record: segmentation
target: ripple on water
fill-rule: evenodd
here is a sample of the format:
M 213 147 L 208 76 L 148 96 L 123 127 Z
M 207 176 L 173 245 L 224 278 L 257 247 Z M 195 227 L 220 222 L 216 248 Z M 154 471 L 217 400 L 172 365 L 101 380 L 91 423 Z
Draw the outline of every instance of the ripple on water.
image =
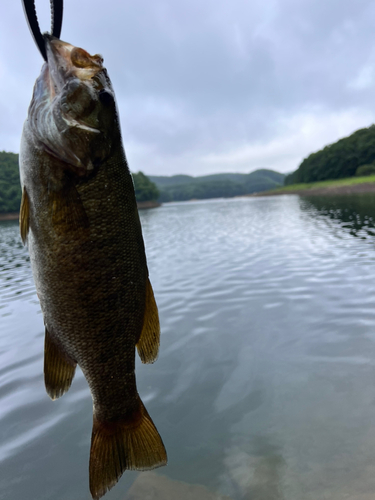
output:
M 260 500 L 309 500 L 319 498 L 361 498 L 372 489 L 373 450 L 375 446 L 374 420 L 375 298 L 375 211 L 372 201 L 306 200 L 291 196 L 174 204 L 141 213 L 151 278 L 160 313 L 162 332 L 160 357 L 152 367 L 137 362 L 138 389 L 168 448 L 170 466 L 160 472 L 175 480 L 199 484 L 237 500 L 256 498 Z M 28 498 L 67 500 L 87 498 L 87 468 L 93 406 L 85 379 L 79 369 L 69 393 L 52 404 L 43 388 L 43 323 L 33 285 L 27 252 L 21 245 L 16 224 L 0 224 L 0 461 L 0 495 L 9 500 Z M 128 473 L 106 497 L 110 500 L 122 500 L 136 475 Z

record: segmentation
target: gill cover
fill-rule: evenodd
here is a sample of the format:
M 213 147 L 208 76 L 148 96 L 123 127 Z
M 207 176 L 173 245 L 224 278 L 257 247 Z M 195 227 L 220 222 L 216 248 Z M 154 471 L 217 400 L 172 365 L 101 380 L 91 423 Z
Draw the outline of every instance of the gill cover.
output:
M 110 155 L 113 144 L 120 136 L 115 99 L 111 83 L 104 67 L 102 57 L 98 55 L 92 56 L 84 50 L 73 46 L 50 35 L 44 35 L 46 48 L 47 60 L 35 85 L 28 116 L 28 123 L 37 148 L 38 147 L 69 165 L 74 172 L 80 176 L 86 176 L 101 162 Z

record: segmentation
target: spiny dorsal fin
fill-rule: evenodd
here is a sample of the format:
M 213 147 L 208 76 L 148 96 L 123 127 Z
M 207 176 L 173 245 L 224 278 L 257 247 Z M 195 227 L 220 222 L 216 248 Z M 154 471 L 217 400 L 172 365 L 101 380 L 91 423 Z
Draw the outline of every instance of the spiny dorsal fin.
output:
M 90 489 L 93 499 L 97 500 L 101 497 L 115 485 L 125 470 L 150 470 L 167 464 L 167 454 L 161 438 L 152 420 L 140 399 L 139 410 L 125 420 L 117 420 L 113 422 L 99 422 L 94 413 L 89 472 L 90 480 Z
M 44 371 L 44 377 L 46 390 L 51 399 L 54 400 L 58 398 L 68 391 L 72 382 L 75 373 L 76 363 L 68 357 L 54 341 L 46 328 L 45 333 Z
M 157 359 L 160 342 L 160 328 L 158 311 L 154 296 L 153 290 L 149 279 L 147 279 L 146 288 L 146 300 L 144 320 L 141 334 L 138 343 L 136 344 L 139 355 L 143 363 L 152 363 Z
M 21 237 L 23 244 L 25 244 L 29 230 L 29 215 L 30 217 L 29 208 L 29 200 L 27 192 L 25 187 L 23 187 L 22 197 L 21 202 L 19 218 L 20 231 Z

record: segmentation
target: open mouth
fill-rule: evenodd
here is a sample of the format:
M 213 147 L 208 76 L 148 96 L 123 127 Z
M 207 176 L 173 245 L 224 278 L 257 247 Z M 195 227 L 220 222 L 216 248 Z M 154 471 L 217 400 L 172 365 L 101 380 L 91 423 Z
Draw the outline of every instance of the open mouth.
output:
M 71 77 L 75 77 L 82 81 L 86 81 L 94 79 L 97 74 L 103 70 L 103 58 L 99 55 L 95 55 L 91 56 L 87 51 L 60 40 L 49 35 L 45 35 L 45 40 L 46 44 L 47 60 L 51 76 L 56 86 L 60 89 L 64 86 L 66 81 Z

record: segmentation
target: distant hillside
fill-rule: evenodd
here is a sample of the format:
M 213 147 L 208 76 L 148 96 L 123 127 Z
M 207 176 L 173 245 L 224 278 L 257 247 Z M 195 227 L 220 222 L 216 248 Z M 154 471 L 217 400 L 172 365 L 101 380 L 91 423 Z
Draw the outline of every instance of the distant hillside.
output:
M 136 173 L 132 173 L 133 180 L 134 184 L 136 198 L 137 202 L 141 202 L 156 201 L 159 197 L 159 191 L 155 184 L 145 175 L 141 172 Z
M 274 171 L 262 169 L 248 174 L 227 173 L 204 176 L 194 177 L 186 175 L 177 175 L 169 177 L 157 176 L 149 176 L 150 180 L 156 184 L 160 192 L 160 201 L 181 201 L 193 199 L 202 199 L 222 197 L 230 197 L 254 193 L 276 188 L 282 186 L 284 182 L 284 175 Z
M 133 174 L 137 201 L 142 202 L 156 200 L 160 192 L 159 201 L 180 201 L 194 199 L 201 199 L 239 196 L 268 190 L 283 186 L 285 175 L 274 171 L 262 169 L 248 174 L 227 173 L 195 177 L 184 175 L 176 175 L 171 177 L 153 176 L 146 176 L 141 172 Z M 0 213 L 18 212 L 20 205 L 21 194 L 18 164 L 18 155 L 13 153 L 0 152 Z
M 302 162 L 296 171 L 286 177 L 285 184 L 307 183 L 332 179 L 337 179 L 350 177 L 359 173 L 363 170 L 364 175 L 371 173 L 371 165 L 375 162 L 375 124 L 367 128 L 361 129 L 355 132 L 351 135 L 323 148 L 322 150 L 311 154 L 305 159 Z M 357 172 L 357 169 L 370 164 L 370 167 L 363 169 Z
M 19 178 L 18 155 L 13 153 L 9 153 L 2 151 L 0 154 L 0 213 L 16 212 L 19 210 L 21 198 L 21 191 Z

